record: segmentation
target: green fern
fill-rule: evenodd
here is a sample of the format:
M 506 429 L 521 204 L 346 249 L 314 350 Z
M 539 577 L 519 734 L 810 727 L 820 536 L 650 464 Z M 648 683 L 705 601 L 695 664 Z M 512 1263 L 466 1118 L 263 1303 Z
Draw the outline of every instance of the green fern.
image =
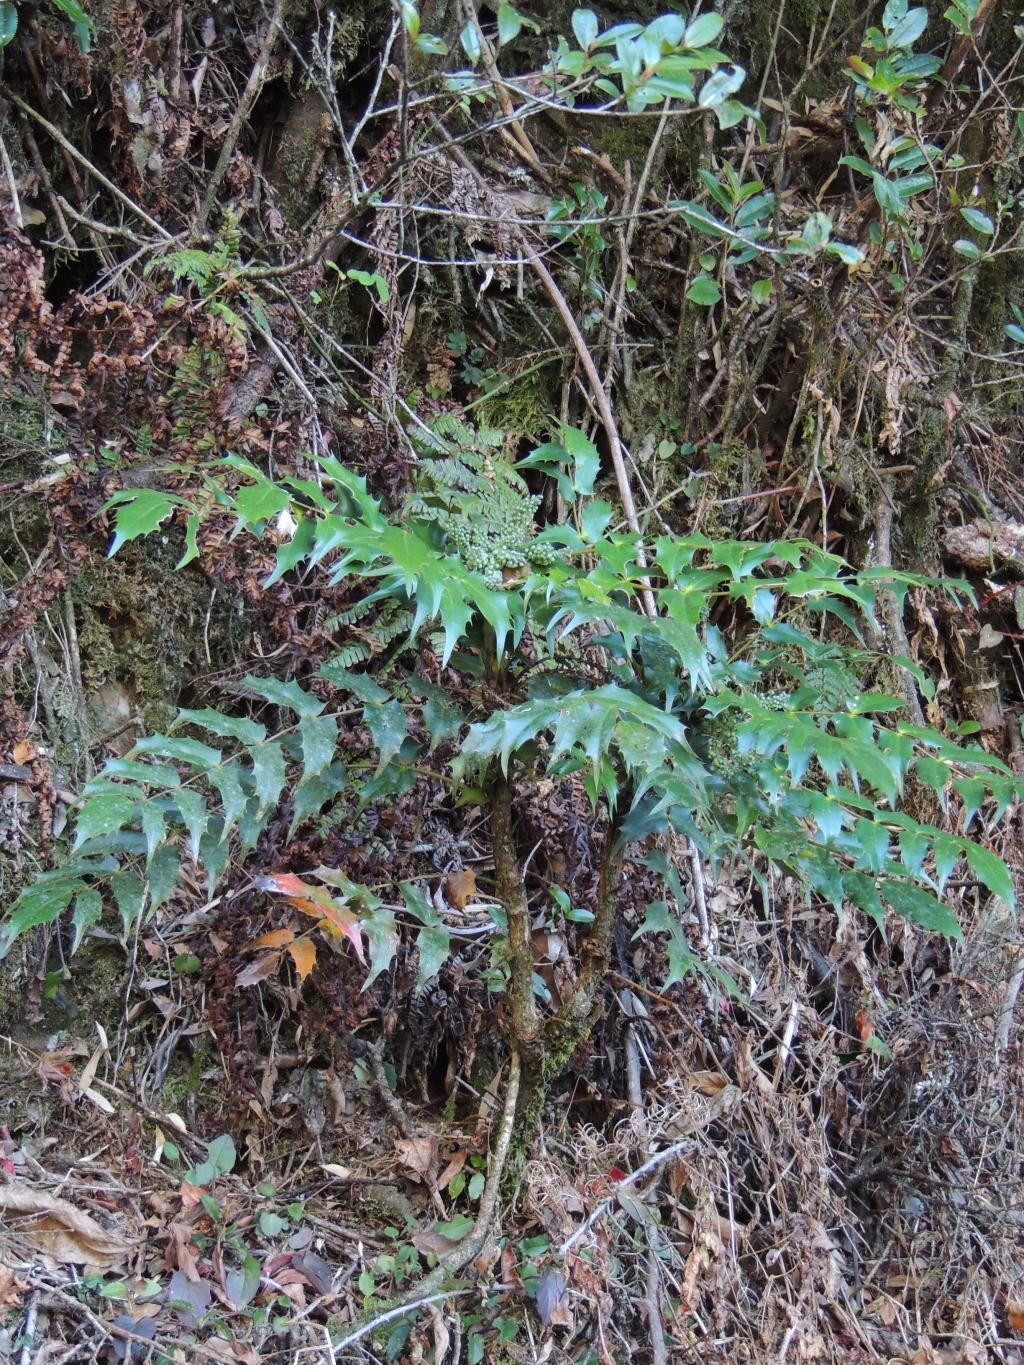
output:
M 416 474 L 417 487 L 405 505 L 406 515 L 438 524 L 455 553 L 468 567 L 483 574 L 490 587 L 501 587 L 511 576 L 530 567 L 549 568 L 557 556 L 551 546 L 538 540 L 535 519 L 541 498 L 531 494 L 525 481 L 502 454 L 506 439 L 502 432 L 471 427 L 450 413 L 434 418 L 428 430 L 415 433 L 412 441 L 422 455 Z

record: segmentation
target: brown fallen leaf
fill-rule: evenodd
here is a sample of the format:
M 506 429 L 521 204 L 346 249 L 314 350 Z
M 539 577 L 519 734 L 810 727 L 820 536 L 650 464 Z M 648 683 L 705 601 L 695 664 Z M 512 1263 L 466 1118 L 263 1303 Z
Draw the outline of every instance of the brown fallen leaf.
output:
M 317 952 L 315 944 L 306 935 L 291 942 L 287 946 L 287 950 L 293 961 L 300 981 L 305 981 L 312 971 L 316 961 Z
M 418 1177 L 428 1182 L 437 1168 L 438 1160 L 438 1143 L 435 1136 L 395 1140 L 396 1154 L 400 1162 Z
M 283 928 L 264 933 L 247 946 L 247 950 L 269 949 L 282 947 L 292 942 L 296 936 L 291 928 Z
M 272 952 L 243 969 L 237 974 L 235 984 L 240 987 L 247 987 L 257 985 L 271 975 L 278 965 L 280 958 L 280 953 Z
M 462 1149 L 451 1158 L 436 1182 L 436 1188 L 440 1191 L 444 1191 L 452 1180 L 464 1167 L 468 1158 L 468 1151 Z
M 123 1262 L 134 1246 L 132 1241 L 105 1229 L 93 1218 L 68 1201 L 20 1182 L 0 1186 L 0 1208 L 10 1231 L 15 1232 L 32 1247 L 62 1264 L 76 1264 L 99 1270 L 108 1270 Z
M 0 1264 L 0 1310 L 6 1310 L 16 1307 L 19 1303 L 23 1292 L 29 1287 L 27 1283 L 18 1279 L 10 1267 Z
M 471 868 L 450 873 L 446 879 L 445 888 L 446 897 L 450 905 L 456 909 L 463 909 L 476 892 L 476 884 L 475 873 Z

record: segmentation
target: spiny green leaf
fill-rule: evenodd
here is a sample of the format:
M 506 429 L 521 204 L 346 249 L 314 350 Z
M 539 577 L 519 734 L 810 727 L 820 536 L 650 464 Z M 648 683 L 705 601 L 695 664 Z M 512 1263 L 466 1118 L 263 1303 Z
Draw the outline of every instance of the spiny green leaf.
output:
M 161 490 L 141 488 L 120 490 L 113 495 L 104 506 L 103 511 L 115 511 L 115 533 L 107 557 L 112 557 L 122 545 L 136 538 L 152 533 L 177 507 L 189 505 L 181 497 Z
M 377 773 L 383 771 L 400 748 L 407 732 L 407 720 L 403 707 L 395 699 L 382 704 L 372 704 L 364 707 L 363 717 L 378 753 L 378 762 Z
M 277 741 L 254 747 L 250 752 L 258 813 L 262 814 L 277 804 L 286 783 L 287 773 L 285 756 L 281 745 Z
M 402 882 L 401 890 L 406 909 L 422 926 L 417 938 L 419 953 L 419 966 L 416 989 L 421 989 L 430 979 L 436 975 L 450 954 L 450 936 L 442 918 L 420 890 L 412 883 Z
M 156 787 L 170 787 L 179 785 L 180 777 L 176 770 L 166 765 L 144 763 L 122 758 L 110 758 L 105 764 L 99 777 L 107 779 L 115 778 L 145 784 Z M 84 794 L 89 795 L 88 785 Z
M 346 785 L 347 775 L 345 765 L 339 762 L 332 764 L 323 772 L 303 781 L 294 791 L 292 806 L 292 817 L 289 829 L 289 839 L 303 822 L 313 816 L 318 815 L 325 804 L 340 793 Z
M 298 733 L 302 749 L 303 765 L 303 783 L 323 772 L 331 763 L 337 746 L 338 734 L 337 720 L 330 716 L 307 717 L 298 725 Z
M 896 912 L 930 932 L 937 932 L 956 939 L 961 938 L 961 929 L 955 913 L 933 895 L 911 882 L 890 878 L 883 883 L 882 894 Z
M 136 807 L 136 796 L 110 791 L 89 798 L 78 813 L 74 845 L 76 850 L 89 838 L 118 831 L 132 818 Z
M 110 887 L 121 918 L 123 938 L 128 941 L 135 924 L 143 910 L 145 902 L 145 888 L 141 879 L 132 872 L 121 871 L 113 874 L 110 878 Z
M 365 933 L 369 944 L 370 969 L 363 987 L 364 992 L 380 974 L 390 966 L 399 943 L 396 923 L 393 912 L 380 906 L 372 915 L 361 921 L 361 926 Z
M 0 940 L 0 956 L 5 955 L 18 936 L 30 929 L 43 925 L 53 923 L 68 906 L 76 893 L 87 890 L 83 883 L 76 880 L 34 884 L 22 890 L 15 902 L 14 908 L 4 923 Z
M 266 738 L 266 727 L 248 718 L 228 716 L 217 710 L 210 708 L 195 710 L 181 708 L 170 728 L 176 729 L 185 724 L 193 724 L 221 738 L 233 738 L 247 745 L 258 744 Z
M 102 913 L 103 901 L 99 892 L 93 888 L 83 887 L 76 896 L 72 921 L 72 933 L 71 954 L 77 952 L 85 933 L 98 921 Z
M 168 901 L 176 888 L 180 866 L 180 855 L 176 847 L 165 843 L 156 850 L 147 869 L 150 909 L 155 910 Z
M 130 755 L 149 754 L 204 770 L 219 765 L 222 760 L 221 751 L 198 741 L 186 738 L 175 738 L 156 734 L 143 738 L 134 745 Z
M 163 809 L 152 801 L 144 801 L 141 805 L 141 820 L 143 833 L 146 841 L 146 852 L 147 864 L 151 863 L 157 850 L 166 838 L 166 823 Z
M 205 800 L 199 792 L 184 788 L 174 792 L 173 799 L 182 820 L 189 834 L 195 856 L 198 857 L 200 843 L 209 818 Z
M 283 681 L 271 678 L 260 678 L 247 674 L 240 682 L 239 687 L 276 705 L 293 711 L 302 718 L 317 716 L 324 710 L 324 704 L 293 681 Z
M 999 897 L 1012 908 L 1015 902 L 1015 896 L 1013 878 L 1007 866 L 1000 857 L 984 846 L 973 842 L 965 841 L 963 845 L 963 851 L 969 865 L 973 871 L 993 895 Z
M 227 838 L 244 810 L 248 797 L 243 787 L 243 780 L 247 775 L 239 762 L 232 761 L 210 771 L 208 777 L 211 784 L 217 791 L 221 799 L 223 820 L 221 839 Z

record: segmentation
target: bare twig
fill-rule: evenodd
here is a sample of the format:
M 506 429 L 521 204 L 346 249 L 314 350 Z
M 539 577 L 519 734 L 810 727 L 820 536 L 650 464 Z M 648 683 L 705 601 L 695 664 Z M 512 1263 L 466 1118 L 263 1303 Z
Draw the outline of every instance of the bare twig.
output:
M 121 203 L 150 227 L 165 241 L 174 241 L 173 235 L 128 196 L 96 167 L 62 134 L 58 128 L 14 93 L 8 92 L 7 97 L 14 105 L 46 131 L 47 135 L 52 139 L 99 183 Z
M 227 172 L 245 121 L 249 116 L 266 80 L 271 60 L 290 0 L 275 0 L 274 9 L 265 35 L 245 89 L 230 122 L 215 166 L 197 217 L 195 228 L 198 233 L 204 230 L 215 203 L 222 182 Z
M 652 1156 L 637 1169 L 616 1185 L 615 1193 L 599 1203 L 582 1224 L 559 1246 L 558 1255 L 564 1256 L 585 1236 L 616 1201 L 620 1192 L 631 1187 L 662 1165 L 689 1148 L 691 1140 L 687 1139 L 675 1143 Z

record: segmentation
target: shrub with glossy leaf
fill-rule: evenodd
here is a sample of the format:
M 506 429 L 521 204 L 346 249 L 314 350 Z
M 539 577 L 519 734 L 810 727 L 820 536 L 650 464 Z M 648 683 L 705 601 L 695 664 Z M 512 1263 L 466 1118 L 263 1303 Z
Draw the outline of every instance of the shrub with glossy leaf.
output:
M 745 858 L 759 871 L 779 867 L 844 914 L 857 907 L 883 928 L 889 911 L 947 935 L 960 931 L 942 892 L 961 859 L 991 894 L 1012 901 L 1011 875 L 983 840 L 1019 789 L 1010 771 L 984 749 L 904 721 L 901 699 L 861 687 L 874 662 L 863 641 L 881 591 L 903 595 L 912 584 L 961 594 L 967 587 L 876 568 L 858 573 L 808 542 L 716 542 L 700 535 L 658 538 L 641 566 L 637 537 L 609 534 L 610 509 L 595 500 L 584 507 L 578 526 L 547 527 L 541 537 L 563 551 L 550 567 L 497 590 L 452 554 L 436 521 L 391 523 L 359 478 L 332 459 L 323 459 L 320 479 L 288 478 L 275 485 L 243 461 L 228 462 L 251 482 L 217 499 L 233 508 L 241 530 L 262 536 L 268 511 L 287 508 L 298 529 L 279 549 L 272 579 L 326 562 L 329 582 L 353 577 L 409 612 L 408 664 L 423 628 L 440 629 L 444 664 L 500 680 L 476 714 L 464 715 L 411 667 L 378 680 L 328 661 L 319 676 L 358 702 L 378 759 L 363 772 L 349 771 L 338 753 L 338 726 L 325 704 L 294 682 L 246 677 L 240 690 L 279 708 L 279 730 L 215 709 L 179 711 L 173 734 L 146 737 L 125 759 L 113 759 L 85 791 L 70 861 L 24 890 L 4 928 L 4 943 L 70 909 L 76 944 L 101 912 L 106 886 L 127 923 L 168 899 L 183 859 L 205 869 L 212 889 L 231 859 L 248 860 L 269 817 L 290 791 L 293 831 L 348 785 L 363 803 L 411 789 L 424 756 L 417 732 L 452 755 L 446 775 L 467 800 L 482 800 L 500 772 L 526 781 L 580 772 L 595 807 L 604 805 L 631 842 L 671 828 L 715 861 Z M 957 834 L 914 819 L 898 803 L 910 776 L 934 792 L 937 808 L 956 800 L 962 812 Z M 405 907 L 427 937 L 420 947 L 434 972 L 448 943 L 427 902 L 406 887 Z M 396 927 L 377 902 L 368 914 L 373 976 L 385 967 L 397 941 Z M 681 934 L 669 933 L 674 977 L 690 962 Z M 116 546 L 133 514 L 130 495 L 116 500 Z M 666 932 L 665 913 L 652 906 L 646 928 Z M 927 693 L 928 680 L 906 660 L 898 661 Z M 280 496 L 252 497 L 265 484 Z

